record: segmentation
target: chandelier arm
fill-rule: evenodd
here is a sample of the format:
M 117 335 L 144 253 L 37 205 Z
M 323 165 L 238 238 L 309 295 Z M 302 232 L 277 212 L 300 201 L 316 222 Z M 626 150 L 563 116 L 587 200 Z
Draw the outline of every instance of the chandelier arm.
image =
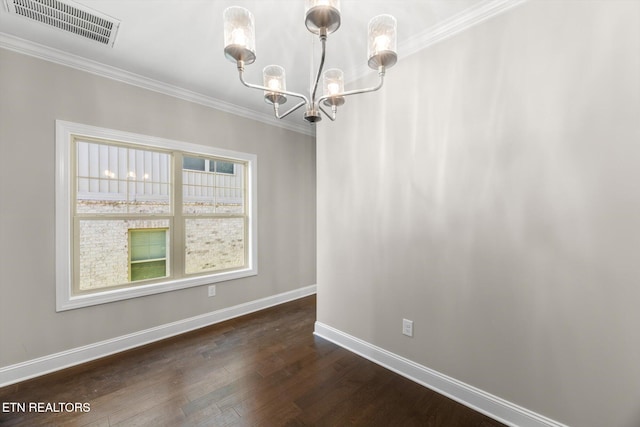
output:
M 245 81 L 243 71 L 244 73 L 244 67 L 238 66 L 239 78 L 243 85 L 250 88 L 274 93 L 279 94 L 283 94 L 292 96 L 297 97 L 303 99 L 305 104 L 309 104 L 308 98 L 304 95 L 299 93 L 287 91 L 279 90 L 249 83 Z
M 379 73 L 380 80 L 377 86 L 368 88 L 352 90 L 341 93 L 338 93 L 330 95 L 325 95 L 319 98 L 317 102 L 318 107 L 324 100 L 334 97 L 344 97 L 359 94 L 377 91 L 383 86 L 385 73 L 383 69 Z
M 332 121 L 335 121 L 336 117 L 336 112 L 335 105 L 332 109 L 332 114 L 330 114 L 325 110 L 321 104 L 318 104 L 318 108 Z
M 291 108 L 286 112 L 281 115 L 279 113 L 279 105 L 275 103 L 273 104 L 274 106 L 274 111 L 275 117 L 279 119 L 283 119 L 285 117 L 298 109 L 307 103 L 305 99 Z
M 324 65 L 326 53 L 326 40 L 327 38 L 326 33 L 326 29 L 324 29 L 324 33 L 321 31 L 320 37 L 322 49 L 321 54 L 321 58 L 320 63 L 315 80 L 314 87 L 311 96 L 312 104 L 314 104 L 316 95 L 317 89 Z

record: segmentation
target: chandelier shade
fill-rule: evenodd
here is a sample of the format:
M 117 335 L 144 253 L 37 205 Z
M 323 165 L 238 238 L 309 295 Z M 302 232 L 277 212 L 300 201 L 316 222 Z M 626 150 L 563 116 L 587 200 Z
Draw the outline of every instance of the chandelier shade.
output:
M 396 19 L 390 15 L 380 15 L 370 20 L 368 27 L 368 64 L 371 68 L 376 69 L 381 66 L 387 67 L 391 67 L 397 62 L 396 45 Z
M 286 101 L 286 95 L 275 92 L 272 90 L 281 91 L 286 91 L 285 71 L 283 67 L 276 65 L 269 65 L 263 69 L 263 85 L 271 90 L 269 90 L 264 92 L 265 102 L 273 104 L 284 104 Z
M 345 101 L 344 97 L 339 95 L 339 94 L 344 92 L 344 76 L 342 70 L 336 68 L 327 70 L 323 74 L 323 94 L 326 98 L 323 103 L 327 106 L 338 106 L 343 105 Z
M 235 6 L 227 8 L 223 13 L 224 19 L 224 25 L 225 55 L 228 59 L 236 61 L 242 61 L 246 64 L 250 64 L 254 62 L 256 57 L 255 44 L 254 18 L 251 12 L 244 8 Z
M 323 114 L 331 120 L 335 120 L 338 107 L 343 105 L 347 96 L 377 91 L 382 87 L 386 70 L 397 63 L 396 19 L 390 15 L 381 15 L 370 20 L 368 28 L 368 66 L 378 72 L 379 83 L 373 87 L 345 91 L 343 71 L 336 68 L 328 69 L 323 73 L 326 54 L 327 37 L 341 26 L 340 0 L 305 0 L 305 25 L 310 32 L 319 36 L 321 44 L 321 55 L 317 72 L 309 90 L 309 96 L 286 89 L 285 69 L 277 65 L 269 65 L 263 69 L 263 85 L 248 83 L 244 77 L 245 66 L 251 64 L 256 60 L 254 18 L 251 12 L 244 8 L 236 6 L 227 8 L 223 13 L 224 25 L 224 51 L 225 57 L 236 64 L 240 81 L 246 87 L 263 91 L 264 101 L 272 105 L 275 117 L 281 119 L 305 105 L 304 119 L 310 123 L 315 123 L 321 120 Z M 287 96 L 299 98 L 299 102 L 284 113 L 280 113 L 280 106 L 287 101 Z M 322 95 L 318 97 L 317 90 L 322 76 Z M 331 107 L 330 112 L 323 107 Z
M 341 22 L 340 11 L 340 0 L 305 0 L 305 24 L 308 30 L 313 33 L 320 35 L 322 28 L 326 29 L 326 35 L 336 31 L 339 27 Z

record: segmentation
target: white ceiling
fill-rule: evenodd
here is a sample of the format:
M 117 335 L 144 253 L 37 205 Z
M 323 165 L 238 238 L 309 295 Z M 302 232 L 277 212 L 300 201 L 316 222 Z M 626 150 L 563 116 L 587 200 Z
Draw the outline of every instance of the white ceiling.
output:
M 246 77 L 249 82 L 261 84 L 261 72 L 266 65 L 277 64 L 283 66 L 287 73 L 287 89 L 299 92 L 308 93 L 312 59 L 317 65 L 319 56 L 317 37 L 308 32 L 304 24 L 304 0 L 80 0 L 76 2 L 122 21 L 114 45 L 110 47 L 7 12 L 6 7 L 0 7 L 0 47 L 5 47 L 97 72 L 141 85 L 214 106 L 225 108 L 243 115 L 255 115 L 259 120 L 277 122 L 271 115 L 271 107 L 263 101 L 262 93 L 242 86 L 238 79 L 235 65 L 224 58 L 222 14 L 225 8 L 235 5 L 246 7 L 255 15 L 257 62 L 247 67 Z M 524 0 L 341 0 L 342 21 L 340 29 L 328 37 L 325 69 L 336 67 L 344 70 L 348 89 L 350 81 L 371 71 L 366 66 L 367 25 L 370 18 L 383 13 L 393 14 L 398 22 L 398 40 L 399 60 L 425 46 L 459 31 Z M 293 114 L 281 125 L 310 134 L 310 126 L 302 119 L 302 111 Z M 389 70 L 386 78 L 393 79 L 393 70 Z M 315 48 L 315 60 L 311 54 L 311 45 Z M 293 98 L 285 107 L 293 104 Z

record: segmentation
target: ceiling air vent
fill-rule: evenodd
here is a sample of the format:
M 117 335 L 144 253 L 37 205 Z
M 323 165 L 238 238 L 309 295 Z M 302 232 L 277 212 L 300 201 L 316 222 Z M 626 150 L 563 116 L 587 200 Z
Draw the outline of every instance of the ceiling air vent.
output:
M 113 46 L 120 21 L 82 5 L 68 0 L 5 0 L 8 11 L 25 17 L 98 42 L 106 45 Z

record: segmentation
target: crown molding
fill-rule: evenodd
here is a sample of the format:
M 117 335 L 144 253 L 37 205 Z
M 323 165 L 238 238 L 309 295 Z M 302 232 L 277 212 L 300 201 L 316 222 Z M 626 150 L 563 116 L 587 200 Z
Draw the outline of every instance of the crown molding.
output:
M 423 31 L 399 43 L 398 48 L 398 62 L 405 58 L 470 28 L 484 21 L 521 4 L 529 0 L 484 0 L 476 5 L 464 10 L 464 11 L 432 27 L 427 28 Z M 349 83 L 371 74 L 372 70 L 365 64 L 355 69 L 346 79 Z
M 315 134 L 314 129 L 306 123 L 293 123 L 285 121 L 275 121 L 271 114 L 256 111 L 212 97 L 146 77 L 62 51 L 0 32 L 0 47 L 34 57 L 153 91 L 257 121 L 311 136 Z M 404 41 L 398 46 L 399 58 L 405 58 L 518 5 L 529 0 L 485 0 L 434 27 L 428 28 Z M 352 82 L 368 75 L 371 71 L 366 64 L 352 71 L 346 78 L 346 82 Z
M 0 32 L 0 47 L 5 49 L 79 70 L 170 96 L 260 122 L 307 135 L 314 136 L 314 130 L 306 123 L 295 124 L 284 121 L 275 121 L 272 115 L 259 112 L 173 85 L 149 78 L 111 66 L 107 65 L 72 54 Z
M 433 28 L 430 28 L 408 39 L 402 43 L 399 50 L 404 56 L 408 56 L 465 30 L 527 1 L 528 0 L 484 0 L 484 1 L 445 21 Z

